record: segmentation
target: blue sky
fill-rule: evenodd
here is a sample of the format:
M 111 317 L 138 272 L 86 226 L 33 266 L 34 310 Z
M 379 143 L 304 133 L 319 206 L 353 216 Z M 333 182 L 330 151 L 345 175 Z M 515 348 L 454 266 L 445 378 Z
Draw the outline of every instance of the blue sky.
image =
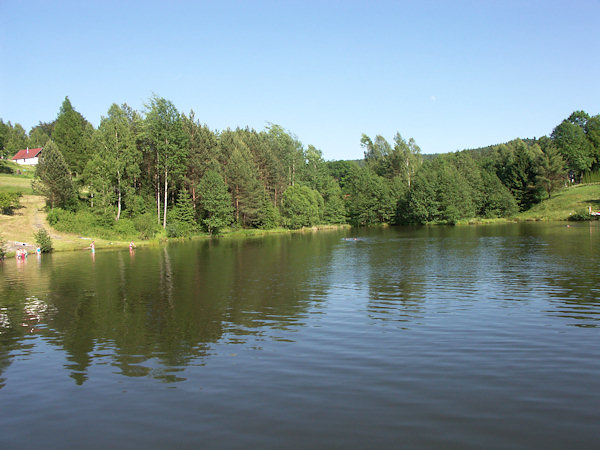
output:
M 593 115 L 600 113 L 600 1 L 494 1 L 211 1 L 0 1 L 0 119 L 21 124 L 27 131 L 40 121 L 54 121 L 64 97 L 68 95 L 74 107 L 96 127 L 112 103 L 126 103 L 140 111 L 153 93 L 171 100 L 182 113 L 194 110 L 197 118 L 214 130 L 248 126 L 261 131 L 269 121 L 284 126 L 306 146 L 311 144 L 322 150 L 325 159 L 362 159 L 361 134 L 382 135 L 391 142 L 395 133 L 414 138 L 424 153 L 440 153 L 500 143 L 518 137 L 538 137 L 547 134 L 574 110 L 583 110 Z

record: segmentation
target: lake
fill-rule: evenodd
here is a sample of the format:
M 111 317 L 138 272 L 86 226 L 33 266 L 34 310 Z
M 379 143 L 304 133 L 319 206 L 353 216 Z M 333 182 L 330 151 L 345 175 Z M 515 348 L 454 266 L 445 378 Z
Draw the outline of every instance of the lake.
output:
M 5 261 L 0 267 L 0 448 L 516 448 L 596 448 L 600 447 L 600 228 L 599 224 L 523 223 L 504 225 L 369 229 L 297 233 L 238 240 L 193 241 L 130 250 L 103 250 L 28 256 L 27 262 Z

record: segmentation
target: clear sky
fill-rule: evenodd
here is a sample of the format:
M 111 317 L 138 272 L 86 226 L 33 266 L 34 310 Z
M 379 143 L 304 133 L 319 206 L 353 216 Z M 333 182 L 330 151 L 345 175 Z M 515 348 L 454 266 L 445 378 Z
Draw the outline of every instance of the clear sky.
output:
M 395 133 L 414 138 L 424 153 L 440 153 L 495 144 L 517 138 L 546 136 L 575 109 L 594 115 L 600 113 L 600 0 L 375 1 L 330 0 L 226 1 L 22 1 L 0 0 L 0 119 L 20 124 L 28 131 L 39 122 L 54 121 L 65 96 L 96 128 L 112 103 L 126 103 L 140 111 L 153 93 L 171 100 L 181 112 L 195 111 L 197 118 L 214 130 L 248 126 L 261 131 L 269 122 L 280 124 L 305 144 L 321 149 L 325 159 L 357 159 L 363 156 L 360 139 L 362 132 L 373 137 L 379 133 L 391 142 Z

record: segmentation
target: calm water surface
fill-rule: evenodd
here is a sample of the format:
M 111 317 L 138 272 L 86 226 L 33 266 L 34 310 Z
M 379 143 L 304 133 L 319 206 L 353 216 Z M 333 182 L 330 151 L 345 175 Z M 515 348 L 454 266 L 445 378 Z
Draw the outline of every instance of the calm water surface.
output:
M 600 448 L 600 226 L 599 225 L 519 224 L 478 227 L 401 228 L 326 232 L 276 236 L 240 241 L 189 242 L 162 247 L 107 251 L 66 253 L 30 257 L 24 264 L 11 259 L 0 266 L 0 448 L 434 448 Z

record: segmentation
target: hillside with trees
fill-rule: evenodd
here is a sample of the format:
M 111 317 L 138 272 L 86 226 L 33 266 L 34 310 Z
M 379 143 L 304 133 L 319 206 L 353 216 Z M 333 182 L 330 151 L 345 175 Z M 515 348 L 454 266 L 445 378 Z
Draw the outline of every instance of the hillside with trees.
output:
M 305 146 L 290 132 L 273 123 L 259 131 L 248 128 L 213 130 L 196 118 L 194 112 L 182 113 L 168 99 L 152 96 L 142 112 L 125 105 L 112 104 L 96 129 L 72 105 L 67 96 L 53 122 L 39 124 L 26 133 L 21 125 L 0 120 L 0 153 L 5 160 L 22 148 L 44 146 L 36 172 L 33 188 L 47 199 L 49 223 L 58 230 L 112 236 L 150 238 L 156 235 L 189 236 L 198 233 L 216 234 L 227 228 L 296 228 L 327 224 L 349 224 L 363 226 L 385 223 L 394 224 L 456 223 L 465 219 L 510 217 L 537 204 L 568 184 L 597 180 L 600 167 L 600 118 L 578 110 L 557 125 L 550 135 L 535 139 L 520 139 L 483 148 L 437 155 L 422 155 L 417 143 L 396 133 L 391 144 L 382 136 L 362 136 L 360 142 L 365 151 L 362 161 L 325 161 L 320 150 L 311 145 Z

